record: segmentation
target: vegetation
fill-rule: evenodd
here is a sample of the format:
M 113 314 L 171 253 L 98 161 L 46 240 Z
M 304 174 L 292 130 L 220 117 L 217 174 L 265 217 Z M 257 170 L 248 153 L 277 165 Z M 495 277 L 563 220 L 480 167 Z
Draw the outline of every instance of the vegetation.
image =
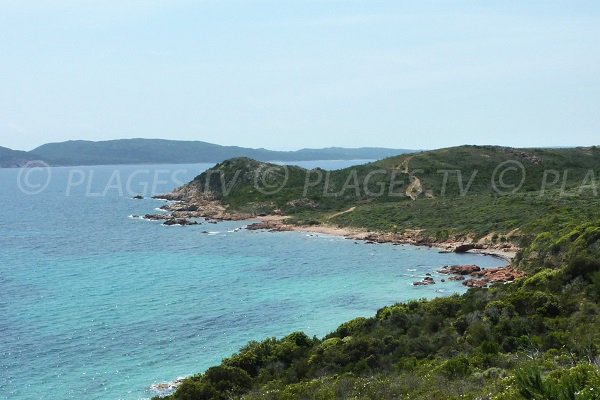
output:
M 345 323 L 324 338 L 311 338 L 298 331 L 283 338 L 252 342 L 217 366 L 187 379 L 169 399 L 414 399 L 583 400 L 600 399 L 600 202 L 594 190 L 597 179 L 585 180 L 589 170 L 600 166 L 598 149 L 540 150 L 525 151 L 498 148 L 462 147 L 453 149 L 392 158 L 358 168 L 356 175 L 363 178 L 374 168 L 407 170 L 405 183 L 419 177 L 424 190 L 414 199 L 368 198 L 362 194 L 325 198 L 316 186 L 303 197 L 298 186 L 305 171 L 297 168 L 288 169 L 289 188 L 269 196 L 252 188 L 253 171 L 266 170 L 264 164 L 238 159 L 218 165 L 217 169 L 229 177 L 236 168 L 244 167 L 243 177 L 226 193 L 206 182 L 203 174 L 190 185 L 209 190 L 233 209 L 253 210 L 281 207 L 298 222 L 331 223 L 392 232 L 420 229 L 441 240 L 448 236 L 479 237 L 496 233 L 494 240 L 511 240 L 522 248 L 513 264 L 527 274 L 512 284 L 495 285 L 487 289 L 471 289 L 465 294 L 430 300 L 417 300 L 382 308 L 372 318 L 359 318 Z M 492 189 L 489 179 L 497 164 L 515 157 L 527 167 L 527 176 L 519 192 L 502 194 Z M 441 168 L 466 170 L 475 165 L 483 178 L 473 179 L 471 191 L 464 196 L 458 190 L 442 196 L 437 185 L 441 183 L 437 171 Z M 557 186 L 542 190 L 539 185 L 544 176 L 544 169 L 568 170 L 573 172 Z M 343 170 L 332 173 L 335 182 L 342 183 Z M 270 176 L 275 182 L 283 176 L 274 169 Z M 356 206 L 351 212 L 338 213 L 349 206 Z

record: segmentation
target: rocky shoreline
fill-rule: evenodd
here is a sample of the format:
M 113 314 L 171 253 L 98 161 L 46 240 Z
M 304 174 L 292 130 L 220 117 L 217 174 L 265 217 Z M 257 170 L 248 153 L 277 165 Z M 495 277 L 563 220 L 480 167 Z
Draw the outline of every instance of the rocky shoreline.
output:
M 299 225 L 288 223 L 288 218 L 279 212 L 272 215 L 255 215 L 229 212 L 219 201 L 204 193 L 191 193 L 188 188 L 184 187 L 170 193 L 153 197 L 168 202 L 160 207 L 164 214 L 147 214 L 143 218 L 153 220 L 164 220 L 164 225 L 190 225 L 199 224 L 198 218 L 210 223 L 222 221 L 259 220 L 246 226 L 247 230 L 265 230 L 273 232 L 297 231 L 335 235 L 370 244 L 390 243 L 395 245 L 406 244 L 439 248 L 440 252 L 449 252 L 461 253 L 472 252 L 501 258 L 507 262 L 507 267 L 483 269 L 477 266 L 448 266 L 437 272 L 452 275 L 448 280 L 461 280 L 466 287 L 485 287 L 490 284 L 511 282 L 524 275 L 513 267 L 512 261 L 519 249 L 508 243 L 493 243 L 488 237 L 478 240 L 453 240 L 437 241 L 423 235 L 423 230 L 408 230 L 402 233 L 373 232 L 368 230 L 327 225 Z M 436 284 L 433 280 L 428 279 L 414 284 L 421 285 Z
M 447 266 L 438 271 L 438 273 L 450 275 L 448 281 L 463 281 L 463 285 L 470 287 L 486 287 L 490 284 L 511 282 L 524 275 L 510 264 L 517 252 L 517 248 L 490 248 L 480 243 L 470 243 L 449 241 L 445 242 L 436 242 L 412 235 L 383 233 L 319 225 L 311 226 L 302 226 L 287 224 L 282 217 L 274 216 L 263 217 L 261 221 L 248 225 L 246 229 L 253 230 L 267 230 L 272 232 L 297 231 L 338 235 L 350 239 L 363 241 L 368 244 L 375 244 L 390 243 L 396 245 L 407 244 L 440 248 L 440 252 L 450 253 L 451 252 L 458 253 L 473 252 L 498 257 L 507 261 L 507 266 L 499 268 L 484 268 L 474 265 L 463 265 Z M 432 277 L 427 276 L 421 281 L 414 282 L 413 286 L 420 286 L 436 284 Z

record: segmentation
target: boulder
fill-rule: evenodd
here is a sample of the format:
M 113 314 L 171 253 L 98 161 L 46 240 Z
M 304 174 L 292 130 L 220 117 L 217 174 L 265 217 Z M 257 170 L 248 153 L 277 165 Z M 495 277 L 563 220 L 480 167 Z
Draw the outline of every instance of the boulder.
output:
M 487 280 L 481 279 L 482 280 L 476 279 L 471 279 L 463 282 L 463 286 L 464 285 L 471 288 L 477 287 L 475 288 L 483 288 L 487 286 Z
M 476 249 L 482 249 L 483 245 L 476 243 L 464 243 L 456 246 L 454 250 L 455 253 L 465 253 L 471 250 Z
M 435 282 L 433 278 L 429 276 L 427 276 L 421 281 L 413 282 L 413 286 L 423 286 L 435 284 Z
M 481 271 L 480 267 L 476 265 L 455 265 L 451 266 L 447 266 L 437 272 L 446 274 L 465 275 L 469 275 Z

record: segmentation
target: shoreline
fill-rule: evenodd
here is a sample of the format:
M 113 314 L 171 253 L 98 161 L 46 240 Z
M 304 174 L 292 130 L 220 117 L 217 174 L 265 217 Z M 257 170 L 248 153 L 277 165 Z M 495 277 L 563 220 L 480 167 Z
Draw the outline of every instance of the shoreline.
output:
M 163 225 L 194 225 L 199 223 L 193 219 L 203 218 L 210 223 L 215 223 L 219 221 L 246 221 L 250 222 L 245 228 L 249 230 L 264 230 L 273 232 L 290 231 L 332 235 L 354 240 L 362 241 L 368 244 L 381 244 L 388 243 L 396 245 L 405 244 L 417 246 L 424 246 L 438 249 L 440 253 L 472 253 L 486 255 L 502 259 L 507 263 L 504 267 L 492 269 L 483 269 L 466 273 L 459 268 L 459 272 L 453 273 L 460 276 L 469 275 L 472 279 L 464 280 L 463 285 L 470 287 L 486 287 L 490 284 L 511 282 L 525 275 L 516 269 L 513 260 L 519 250 L 516 246 L 506 243 L 493 243 L 491 234 L 478 240 L 473 237 L 451 238 L 441 241 L 423 235 L 424 229 L 405 230 L 401 233 L 382 232 L 369 230 L 364 228 L 343 227 L 320 223 L 316 225 L 299 225 L 286 222 L 290 217 L 279 213 L 259 215 L 237 213 L 228 211 L 226 206 L 219 201 L 209 196 L 192 192 L 183 187 L 170 193 L 152 197 L 156 199 L 167 200 L 167 204 L 161 206 L 159 210 L 167 212 L 155 215 L 149 214 L 144 217 L 150 219 L 164 220 Z M 471 266 L 466 266 L 469 271 Z
M 486 255 L 502 259 L 511 264 L 519 249 L 512 247 L 508 250 L 486 247 L 483 245 L 479 248 L 473 248 L 466 251 L 454 251 L 460 246 L 469 245 L 465 242 L 450 240 L 442 242 L 438 242 L 429 240 L 425 241 L 419 239 L 414 236 L 410 237 L 411 234 L 421 232 L 419 231 L 409 232 L 409 235 L 405 234 L 394 234 L 376 231 L 371 231 L 362 228 L 342 227 L 324 224 L 316 225 L 299 225 L 284 223 L 288 216 L 267 215 L 250 218 L 249 221 L 258 220 L 260 224 L 265 224 L 252 229 L 264 229 L 274 231 L 296 231 L 300 232 L 324 234 L 343 237 L 352 240 L 359 240 L 377 243 L 406 244 L 439 249 L 442 252 L 472 253 Z
M 406 230 L 402 233 L 394 233 L 373 231 L 362 228 L 342 227 L 325 224 L 313 225 L 298 225 L 285 222 L 291 217 L 279 214 L 257 215 L 228 212 L 226 207 L 219 201 L 208 196 L 191 193 L 183 187 L 170 193 L 154 196 L 154 199 L 164 200 L 168 203 L 160 207 L 162 213 L 154 216 L 161 220 L 175 220 L 183 225 L 189 225 L 189 218 L 203 218 L 210 221 L 260 221 L 249 225 L 250 229 L 262 229 L 274 231 L 298 231 L 310 233 L 319 233 L 339 236 L 355 240 L 360 240 L 370 243 L 408 244 L 438 248 L 442 252 L 449 252 L 464 253 L 469 252 L 497 257 L 504 260 L 509 264 L 504 268 L 513 268 L 512 262 L 520 249 L 513 245 L 505 244 L 494 244 L 486 242 L 485 238 L 477 240 L 473 238 L 467 238 L 467 240 L 449 239 L 442 241 L 438 241 L 422 235 L 423 229 Z

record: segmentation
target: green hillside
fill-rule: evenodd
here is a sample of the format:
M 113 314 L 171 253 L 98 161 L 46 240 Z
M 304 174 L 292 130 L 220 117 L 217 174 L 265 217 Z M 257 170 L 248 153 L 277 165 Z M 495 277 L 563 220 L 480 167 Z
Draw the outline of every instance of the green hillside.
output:
M 522 248 L 512 264 L 527 274 L 512 284 L 495 285 L 488 289 L 470 289 L 465 295 L 386 306 L 370 318 L 359 318 L 346 323 L 324 338 L 311 338 L 297 332 L 282 338 L 253 342 L 206 372 L 188 378 L 169 399 L 414 399 L 583 400 L 600 399 L 600 204 L 597 191 L 600 156 L 598 148 L 520 150 L 507 148 L 466 146 L 386 159 L 354 169 L 361 185 L 369 172 L 384 169 L 372 187 L 390 188 L 388 176 L 396 172 L 405 186 L 404 197 L 374 196 L 353 191 L 331 198 L 323 194 L 324 183 L 303 192 L 307 171 L 293 166 L 288 170 L 246 159 L 229 160 L 204 173 L 178 192 L 185 197 L 210 194 L 234 211 L 270 212 L 279 207 L 297 223 L 352 225 L 390 233 L 419 228 L 435 239 L 452 235 L 481 237 L 494 233 L 492 240 L 512 240 Z M 456 187 L 443 193 L 443 177 L 439 170 L 462 170 L 465 185 L 478 170 L 466 194 L 457 189 L 460 179 L 448 175 L 446 185 Z M 511 170 L 506 171 L 500 190 L 491 183 L 498 165 L 524 165 L 525 179 Z M 331 172 L 331 183 L 341 189 L 352 169 Z M 285 181 L 284 189 L 268 194 L 255 186 L 264 176 L 272 189 Z M 233 183 L 225 193 L 221 185 L 208 179 L 211 174 Z M 545 171 L 558 171 L 545 174 L 550 186 L 541 191 Z M 409 185 L 419 179 L 420 191 Z
M 425 235 L 440 240 L 455 235 L 482 237 L 492 233 L 507 233 L 518 228 L 525 233 L 528 227 L 551 210 L 557 213 L 568 213 L 569 218 L 585 218 L 597 191 L 591 184 L 600 165 L 600 148 L 548 149 L 516 149 L 486 146 L 462 146 L 393 157 L 372 163 L 335 171 L 309 170 L 294 166 L 280 166 L 243 158 L 227 160 L 198 176 L 185 187 L 195 193 L 208 193 L 229 207 L 230 211 L 253 214 L 270 213 L 279 210 L 292 217 L 291 221 L 302 224 L 325 223 L 398 233 L 410 229 L 423 229 Z

